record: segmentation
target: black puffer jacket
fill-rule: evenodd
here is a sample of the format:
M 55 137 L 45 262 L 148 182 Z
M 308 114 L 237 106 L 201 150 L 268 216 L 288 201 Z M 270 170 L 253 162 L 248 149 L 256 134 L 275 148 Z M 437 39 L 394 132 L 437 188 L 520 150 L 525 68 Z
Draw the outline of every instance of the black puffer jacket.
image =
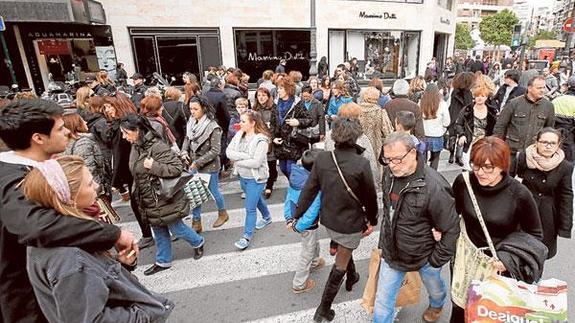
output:
M 472 141 L 474 129 L 474 113 L 473 111 L 474 103 L 463 108 L 460 113 L 456 121 L 455 126 L 455 135 L 458 137 L 465 136 L 467 140 L 463 147 L 463 151 L 468 152 Z M 487 106 L 488 113 L 487 114 L 487 125 L 485 131 L 485 136 L 491 136 L 493 133 L 493 129 L 497 120 L 497 111 L 493 107 Z
M 286 112 L 286 116 L 283 121 L 283 123 L 280 123 L 280 118 L 278 118 L 278 123 L 274 126 L 273 133 L 274 138 L 280 138 L 284 141 L 279 145 L 274 144 L 274 152 L 277 159 L 284 160 L 296 160 L 300 159 L 303 153 L 308 147 L 308 145 L 302 144 L 297 142 L 291 138 L 291 134 L 294 129 L 286 123 L 287 120 L 294 118 L 298 120 L 299 124 L 298 128 L 308 128 L 312 123 L 312 121 L 307 110 L 303 105 L 298 105 L 297 99 L 293 104 L 291 109 Z
M 171 199 L 167 200 L 160 198 L 157 193 L 160 186 L 159 178 L 173 178 L 179 176 L 183 169 L 182 163 L 178 156 L 160 139 L 156 137 L 151 133 L 146 134 L 142 141 L 133 145 L 130 160 L 130 167 L 134 178 L 135 186 L 135 190 L 134 195 L 138 198 L 140 211 L 143 217 L 150 225 L 157 226 L 165 226 L 174 222 L 179 219 L 188 215 L 189 211 L 189 205 L 182 190 L 175 194 Z M 151 170 L 144 169 L 144 161 L 148 157 L 152 158 L 154 161 Z
M 459 218 L 455 210 L 455 201 L 449 184 L 438 172 L 426 165 L 423 160 L 419 160 L 414 178 L 400 193 L 393 219 L 390 218 L 390 208 L 391 204 L 390 193 L 392 191 L 394 178 L 389 167 L 385 167 L 382 185 L 383 193 L 383 216 L 380 237 L 378 246 L 382 251 L 382 256 L 390 267 L 402 271 L 416 271 L 428 263 L 433 267 L 437 268 L 442 266 L 454 256 L 456 243 L 460 231 L 459 224 Z M 433 227 L 442 233 L 442 238 L 439 242 L 435 242 L 432 232 Z

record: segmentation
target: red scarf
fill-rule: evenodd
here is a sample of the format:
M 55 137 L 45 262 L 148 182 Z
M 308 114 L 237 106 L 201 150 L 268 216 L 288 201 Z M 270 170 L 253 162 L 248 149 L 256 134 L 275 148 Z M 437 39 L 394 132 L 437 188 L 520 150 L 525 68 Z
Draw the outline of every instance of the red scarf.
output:
M 168 124 L 165 119 L 161 116 L 157 116 L 156 115 L 155 120 L 162 124 L 164 128 L 168 138 L 170 145 L 173 145 L 175 142 L 176 144 L 176 139 L 171 130 Z

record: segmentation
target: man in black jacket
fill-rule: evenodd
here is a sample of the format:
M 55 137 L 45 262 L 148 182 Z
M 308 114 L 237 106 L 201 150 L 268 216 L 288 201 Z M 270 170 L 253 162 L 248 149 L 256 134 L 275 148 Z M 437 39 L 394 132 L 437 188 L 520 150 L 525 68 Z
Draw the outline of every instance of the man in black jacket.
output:
M 377 292 L 374 310 L 374 322 L 392 322 L 397 295 L 406 272 L 418 270 L 429 295 L 429 306 L 422 316 L 425 322 L 435 322 L 440 316 L 443 306 L 447 299 L 448 291 L 441 275 L 441 268 L 454 256 L 456 241 L 459 235 L 459 222 L 450 185 L 439 173 L 425 164 L 424 160 L 418 157 L 414 142 L 409 135 L 402 133 L 393 133 L 385 140 L 382 160 L 386 165 L 382 182 L 384 211 L 381 228 L 379 244 L 382 254 Z M 435 236 L 441 233 L 441 238 Z
M 470 72 L 474 73 L 479 72 L 483 73 L 483 63 L 480 56 L 478 54 L 475 59 L 470 65 Z
M 18 322 L 46 322 L 35 298 L 26 270 L 26 245 L 41 247 L 59 247 L 63 246 L 78 247 L 90 252 L 107 250 L 115 245 L 118 250 L 126 251 L 133 250 L 138 251 L 137 243 L 131 233 L 121 230 L 116 226 L 59 214 L 52 209 L 45 208 L 27 201 L 18 186 L 31 167 L 50 158 L 55 154 L 63 152 L 66 146 L 68 130 L 64 126 L 62 118 L 63 109 L 53 102 L 45 100 L 21 100 L 8 104 L 0 113 L 0 137 L 12 151 L 0 153 L 0 278 L 0 321 L 5 323 Z
M 206 92 L 206 96 L 210 105 L 215 109 L 215 113 L 216 121 L 222 130 L 220 160 L 223 169 L 227 169 L 229 165 L 229 161 L 226 155 L 228 130 L 231 117 L 230 116 L 227 105 L 226 96 L 223 91 L 224 85 L 222 80 L 216 75 L 208 75 L 209 90 Z
M 500 87 L 496 94 L 494 95 L 492 101 L 491 99 L 492 104 L 487 104 L 494 107 L 500 112 L 506 104 L 513 99 L 520 96 L 525 94 L 526 89 L 518 84 L 521 75 L 520 71 L 510 69 L 505 72 L 504 77 L 504 85 Z
M 313 97 L 312 88 L 308 85 L 302 87 L 301 100 L 296 104 L 302 106 L 307 110 L 312 121 L 310 125 L 310 129 L 313 129 L 314 138 L 311 141 L 312 144 L 319 141 L 323 140 L 325 136 L 325 112 L 322 103 Z M 319 136 L 315 137 L 316 133 Z
M 140 104 L 141 100 L 145 97 L 145 93 L 147 89 L 147 88 L 144 83 L 145 79 L 142 74 L 138 73 L 136 73 L 130 78 L 133 80 L 134 86 L 130 89 L 131 100 L 134 104 L 138 112 L 140 111 Z

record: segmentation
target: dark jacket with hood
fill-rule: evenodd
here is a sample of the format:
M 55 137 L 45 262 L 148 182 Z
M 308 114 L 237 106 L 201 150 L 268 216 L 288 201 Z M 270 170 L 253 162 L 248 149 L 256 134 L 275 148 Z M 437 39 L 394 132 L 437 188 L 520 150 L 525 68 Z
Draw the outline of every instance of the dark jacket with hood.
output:
M 36 300 L 26 269 L 26 245 L 41 247 L 75 246 L 86 250 L 90 252 L 107 250 L 113 247 L 120 235 L 120 229 L 113 225 L 61 215 L 52 209 L 43 208 L 26 200 L 18 186 L 35 163 L 10 152 L 0 153 L 0 296 L 0 321 L 7 323 L 18 322 L 46 322 Z
M 458 117 L 462 109 L 467 106 L 472 105 L 474 101 L 472 95 L 470 91 L 465 89 L 454 89 L 451 96 L 451 103 L 450 101 L 449 111 L 451 123 L 448 128 L 450 136 L 455 136 L 456 134 L 455 124 Z
M 474 118 L 475 120 L 473 109 L 475 104 L 471 104 L 463 108 L 460 113 L 456 121 L 455 126 L 455 135 L 458 137 L 465 136 L 467 140 L 463 147 L 463 152 L 468 152 L 471 145 L 472 140 L 474 131 Z M 493 133 L 493 129 L 497 120 L 497 112 L 494 107 L 487 106 L 487 125 L 485 131 L 485 136 L 491 136 Z
M 510 275 L 518 280 L 531 284 L 538 281 L 542 276 L 544 267 L 544 263 L 547 258 L 547 247 L 539 240 L 530 234 L 521 231 L 517 231 L 512 233 L 495 246 L 498 257 L 505 267 Z
M 382 251 L 382 257 L 392 269 L 403 271 L 417 271 L 428 263 L 433 267 L 438 268 L 451 260 L 455 253 L 456 242 L 460 234 L 459 219 L 455 210 L 455 202 L 449 183 L 435 170 L 426 165 L 423 159 L 418 156 L 417 167 L 412 179 L 400 192 L 396 207 L 392 218 L 390 214 L 392 204 L 390 196 L 392 191 L 395 179 L 389 167 L 385 167 L 382 184 L 383 196 L 383 211 L 381 231 L 378 246 Z M 432 234 L 433 227 L 442 233 L 442 239 L 437 243 Z
M 227 136 L 227 130 L 230 124 L 231 115 L 229 109 L 228 111 L 226 96 L 223 91 L 218 88 L 210 88 L 205 94 L 208 100 L 209 104 L 213 106 L 215 111 L 215 117 L 219 126 L 222 130 L 225 136 Z M 234 115 L 237 115 L 234 103 L 233 107 Z
M 310 176 L 303 189 L 300 196 L 294 218 L 300 218 L 312 205 L 317 195 L 321 191 L 320 223 L 329 229 L 337 232 L 346 234 L 362 232 L 367 229 L 367 222 L 373 226 L 377 225 L 378 211 L 377 196 L 369 161 L 361 156 L 363 148 L 343 146 L 334 150 L 340 168 L 350 188 L 357 195 L 367 212 L 363 212 L 361 206 L 348 192 L 340 177 L 331 155 L 328 151 L 319 153 L 314 163 Z
M 28 251 L 28 271 L 34 291 L 43 312 L 49 321 L 63 323 L 88 322 L 165 322 L 175 305 L 165 297 L 147 290 L 138 280 L 135 276 L 122 267 L 120 263 L 103 254 L 89 253 L 80 249 L 67 247 L 59 248 L 38 248 L 30 247 Z
M 138 200 L 140 211 L 144 219 L 152 226 L 166 226 L 188 215 L 189 211 L 189 204 L 182 189 L 178 192 L 170 199 L 164 199 L 159 197 L 157 193 L 160 187 L 160 182 L 159 178 L 174 178 L 180 175 L 183 170 L 183 166 L 181 161 L 175 152 L 160 139 L 156 137 L 154 133 L 148 132 L 139 142 L 133 145 L 132 151 L 130 157 L 130 168 L 134 178 L 135 188 L 134 194 Z M 149 157 L 154 160 L 152 168 L 148 170 L 143 167 L 144 160 Z

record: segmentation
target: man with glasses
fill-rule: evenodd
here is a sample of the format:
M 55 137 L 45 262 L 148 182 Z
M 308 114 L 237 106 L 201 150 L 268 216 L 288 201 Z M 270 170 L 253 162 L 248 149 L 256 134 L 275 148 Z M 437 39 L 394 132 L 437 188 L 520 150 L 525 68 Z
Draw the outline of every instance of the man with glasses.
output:
M 440 318 L 443 306 L 447 300 L 448 292 L 446 285 L 441 276 L 441 267 L 451 259 L 455 252 L 456 241 L 459 235 L 459 222 L 455 207 L 455 203 L 449 183 L 435 170 L 426 165 L 424 158 L 419 158 L 413 141 L 409 134 L 395 132 L 385 139 L 381 160 L 385 166 L 382 185 L 384 210 L 379 243 L 382 254 L 377 292 L 374 310 L 374 322 L 392 322 L 396 299 L 406 272 L 418 270 L 429 295 L 429 306 L 423 314 L 423 321 L 434 322 Z
M 535 142 L 536 135 L 543 127 L 553 127 L 555 118 L 554 108 L 552 103 L 544 97 L 546 92 L 546 82 L 544 77 L 537 76 L 528 81 L 527 93 L 508 102 L 504 109 L 501 112 L 494 128 L 493 134 L 506 141 L 511 150 L 511 162 L 509 174 L 513 178 L 516 174 L 516 157 L 519 152 L 525 151 L 526 148 Z

